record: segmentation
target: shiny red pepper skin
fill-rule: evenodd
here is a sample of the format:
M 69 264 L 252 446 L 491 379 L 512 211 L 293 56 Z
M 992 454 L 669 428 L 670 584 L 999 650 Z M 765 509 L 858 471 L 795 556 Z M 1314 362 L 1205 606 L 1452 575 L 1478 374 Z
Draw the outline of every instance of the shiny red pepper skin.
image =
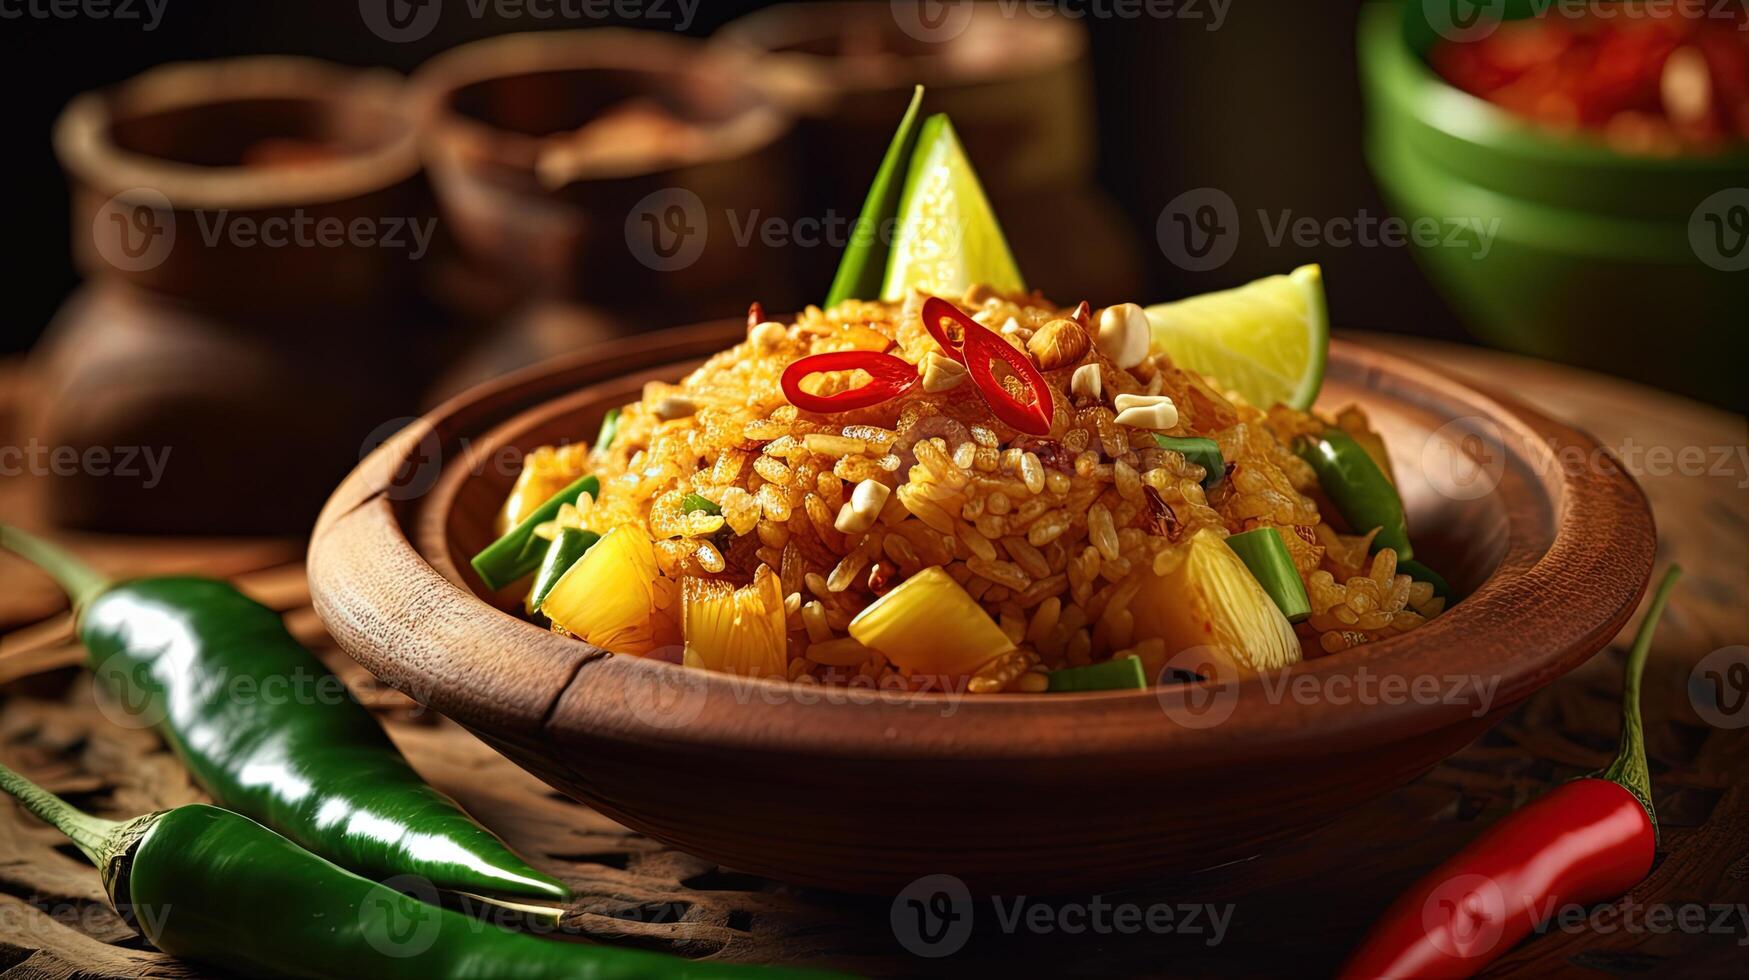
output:
M 1674 564 L 1666 569 L 1630 648 L 1624 670 L 1621 739 L 1615 759 L 1601 772 L 1569 782 L 1496 823 L 1475 841 L 1418 882 L 1387 911 L 1341 969 L 1342 978 L 1470 977 L 1565 908 L 1587 905 L 1621 895 L 1643 879 L 1653 866 L 1658 839 L 1640 708 L 1641 685 L 1653 635 L 1682 570 Z
M 1027 354 L 1017 349 L 997 334 L 973 320 L 948 301 L 932 296 L 925 301 L 921 314 L 925 326 L 944 351 L 965 366 L 987 405 L 1001 421 L 1020 432 L 1041 436 L 1050 434 L 1054 412 L 1054 395 L 1048 383 Z M 1032 395 L 1031 403 L 1018 402 L 996 379 L 990 367 L 992 360 L 1001 360 L 1024 382 Z M 942 327 L 942 320 L 951 320 L 960 328 L 961 336 L 957 341 Z
M 914 365 L 888 354 L 862 350 L 849 350 L 811 355 L 791 363 L 781 375 L 780 383 L 789 402 L 802 410 L 826 414 L 843 412 L 879 404 L 903 394 L 921 379 Z M 801 388 L 801 382 L 811 374 L 861 369 L 871 375 L 871 382 L 860 387 L 827 395 L 810 394 Z
M 1644 878 L 1652 867 L 1656 844 L 1656 829 L 1643 804 L 1623 786 L 1602 778 L 1580 778 L 1562 786 L 1504 818 L 1452 858 L 1423 878 L 1387 911 L 1338 975 L 1343 978 L 1468 977 L 1479 970 L 1568 905 L 1582 906 L 1619 896 Z

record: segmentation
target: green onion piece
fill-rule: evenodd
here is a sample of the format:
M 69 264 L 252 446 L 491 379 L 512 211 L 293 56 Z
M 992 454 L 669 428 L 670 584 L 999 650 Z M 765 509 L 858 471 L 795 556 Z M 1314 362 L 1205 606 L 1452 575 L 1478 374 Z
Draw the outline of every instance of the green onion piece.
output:
M 1413 580 L 1433 585 L 1435 595 L 1445 598 L 1448 604 L 1455 602 L 1457 597 L 1447 581 L 1438 573 L 1426 565 L 1414 560 L 1405 560 L 1400 558 L 1396 565 L 1399 573 L 1408 574 Z
M 496 590 L 537 569 L 542 562 L 547 542 L 534 535 L 535 526 L 554 519 L 563 504 L 575 503 L 584 492 L 594 497 L 599 495 L 599 480 L 594 476 L 585 476 L 563 489 L 543 503 L 507 533 L 472 558 L 470 564 L 488 586 Z
M 1143 689 L 1147 687 L 1146 677 L 1140 660 L 1132 656 L 1124 656 L 1096 664 L 1053 671 L 1048 674 L 1049 692 L 1072 692 L 1110 690 Z
M 1372 542 L 1372 551 L 1387 547 L 1394 549 L 1400 562 L 1412 558 L 1413 554 L 1407 533 L 1404 507 L 1394 485 L 1360 444 L 1344 431 L 1331 429 L 1318 439 L 1302 439 L 1296 447 L 1297 453 L 1312 466 L 1324 492 L 1353 532 L 1365 534 L 1375 528 L 1381 529 Z
M 604 416 L 593 448 L 594 452 L 605 452 L 610 449 L 617 432 L 621 411 L 618 407 L 608 409 Z
M 1225 463 L 1217 443 L 1212 439 L 1201 437 L 1179 437 L 1156 435 L 1155 439 L 1161 448 L 1182 454 L 1190 462 L 1200 466 L 1205 470 L 1205 475 L 1200 482 L 1206 488 L 1211 487 L 1225 476 Z
M 1226 538 L 1227 544 L 1241 559 L 1278 608 L 1290 623 L 1297 623 L 1309 617 L 1310 610 L 1309 601 L 1304 585 L 1279 530 L 1273 527 L 1261 527 Z
M 891 250 L 892 227 L 898 214 L 905 180 L 919 131 L 919 115 L 924 89 L 919 84 L 877 170 L 837 270 L 824 305 L 829 308 L 847 299 L 856 298 L 874 300 L 880 297 Z
M 719 505 L 696 493 L 689 493 L 683 499 L 682 507 L 683 513 L 704 512 L 713 516 L 721 516 L 722 511 Z
M 600 537 L 596 532 L 574 528 L 561 528 L 553 541 L 548 545 L 525 603 L 525 609 L 531 614 L 538 610 L 548 594 L 559 579 Z

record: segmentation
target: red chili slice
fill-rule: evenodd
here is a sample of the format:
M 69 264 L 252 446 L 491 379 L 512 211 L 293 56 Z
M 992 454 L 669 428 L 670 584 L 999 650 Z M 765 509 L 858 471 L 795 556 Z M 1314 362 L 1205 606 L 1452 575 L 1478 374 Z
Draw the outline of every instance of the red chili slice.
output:
M 871 351 L 851 350 L 810 355 L 791 363 L 781 375 L 781 385 L 790 403 L 803 410 L 821 413 L 835 413 L 873 406 L 901 395 L 918 382 L 919 376 L 915 366 L 895 356 Z M 862 369 L 873 379 L 863 386 L 829 395 L 812 394 L 802 389 L 801 382 L 812 374 Z
M 946 300 L 931 296 L 924 303 L 922 315 L 926 328 L 948 354 L 966 367 L 987 405 L 1000 420 L 1018 431 L 1041 436 L 1051 432 L 1054 407 L 1052 390 L 1029 356 L 1011 345 L 998 334 L 984 327 Z M 991 369 L 993 360 L 1000 360 L 1023 381 L 1033 396 L 1031 402 L 1022 402 L 1004 388 Z M 942 324 L 942 320 L 951 320 L 959 328 L 960 336 L 957 342 Z

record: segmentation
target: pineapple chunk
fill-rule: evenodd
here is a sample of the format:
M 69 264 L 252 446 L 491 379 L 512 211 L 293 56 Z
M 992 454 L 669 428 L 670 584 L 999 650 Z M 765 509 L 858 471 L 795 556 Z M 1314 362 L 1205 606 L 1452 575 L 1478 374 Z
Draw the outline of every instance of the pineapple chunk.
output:
M 1301 659 L 1301 648 L 1290 624 L 1244 564 L 1215 530 L 1203 529 L 1190 540 L 1186 559 L 1171 574 L 1149 579 L 1131 605 L 1135 639 L 1159 638 L 1165 641 L 1168 658 L 1188 649 L 1200 647 L 1223 668 L 1221 680 L 1257 671 L 1280 668 Z
M 683 664 L 747 676 L 784 676 L 787 663 L 787 635 L 781 586 L 776 575 L 765 565 L 759 566 L 751 585 L 737 589 L 726 581 L 696 577 L 686 577 L 682 589 L 682 631 L 684 642 Z
M 558 448 L 543 446 L 528 454 L 524 459 L 522 468 L 496 520 L 496 532 L 501 536 L 550 498 L 583 475 L 585 454 L 570 446 Z
M 656 646 L 657 638 L 652 618 L 658 572 L 652 541 L 641 529 L 628 525 L 615 528 L 599 541 L 556 582 L 540 608 L 554 624 L 592 644 L 616 652 L 646 654 Z
M 848 626 L 850 635 L 867 647 L 877 650 L 902 669 L 912 672 L 946 676 L 966 676 L 993 658 L 1014 649 L 1014 645 L 991 618 L 963 588 L 940 567 L 930 567 L 920 571 L 863 610 Z

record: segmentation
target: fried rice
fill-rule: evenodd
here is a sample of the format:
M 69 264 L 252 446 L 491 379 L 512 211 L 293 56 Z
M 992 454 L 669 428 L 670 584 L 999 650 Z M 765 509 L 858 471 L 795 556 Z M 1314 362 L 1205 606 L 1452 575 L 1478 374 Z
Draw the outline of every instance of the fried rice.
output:
M 980 286 L 956 304 L 1032 358 L 1054 391 L 1049 435 L 1022 434 L 998 420 L 920 322 L 921 295 L 900 304 L 849 300 L 827 311 L 809 306 L 794 323 L 752 322 L 745 341 L 716 355 L 676 384 L 649 383 L 638 401 L 623 408 L 610 446 L 590 448 L 586 442 L 540 448 L 527 458 L 521 480 L 558 487 L 586 472 L 598 476 L 601 490 L 535 530 L 549 539 L 562 527 L 638 530 L 650 540 L 657 568 L 647 627 L 625 634 L 621 651 L 682 661 L 686 642 L 681 616 L 688 585 L 736 587 L 773 580 L 781 599 L 783 676 L 820 683 L 893 682 L 920 689 L 943 682 L 902 669 L 849 634 L 858 613 L 921 570 L 938 566 L 965 590 L 1013 646 L 956 680 L 972 693 L 1045 690 L 1048 672 L 1133 655 L 1154 678 L 1174 652 L 1161 637 L 1138 636 L 1131 606 L 1143 588 L 1183 564 L 1191 538 L 1204 528 L 1223 536 L 1262 527 L 1277 527 L 1305 587 L 1312 614 L 1293 629 L 1305 658 L 1332 653 L 1414 629 L 1444 607 L 1431 586 L 1398 572 L 1396 553 L 1329 521 L 1315 472 L 1291 448 L 1295 439 L 1337 426 L 1368 446 L 1383 447 L 1357 408 L 1328 419 L 1280 406 L 1261 411 L 1156 352 L 1123 369 L 1094 342 L 1098 311 L 1057 307 L 1035 295 L 1001 295 Z M 790 405 L 778 380 L 786 366 L 806 355 L 845 350 L 885 351 L 917 366 L 923 382 L 888 402 L 840 414 L 816 415 Z M 1161 434 L 1213 438 L 1226 469 L 1217 475 L 1155 442 L 1156 431 L 1119 424 L 1113 400 L 1120 395 L 1166 395 L 1177 409 L 1177 424 Z M 857 371 L 819 376 L 819 394 L 858 386 Z M 715 507 L 688 507 L 701 496 Z

